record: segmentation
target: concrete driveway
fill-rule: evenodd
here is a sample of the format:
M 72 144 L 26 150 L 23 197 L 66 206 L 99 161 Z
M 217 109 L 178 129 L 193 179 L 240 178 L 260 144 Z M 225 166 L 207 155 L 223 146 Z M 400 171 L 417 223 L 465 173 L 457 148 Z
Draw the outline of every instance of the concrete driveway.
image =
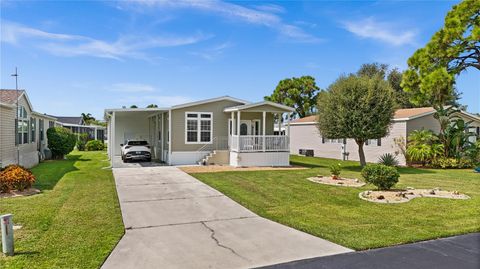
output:
M 119 168 L 113 170 L 117 187 L 126 233 L 104 264 L 103 268 L 249 268 L 314 257 L 350 252 L 351 250 L 327 241 L 262 218 L 243 207 L 221 193 L 174 167 L 145 167 L 141 168 Z
M 128 163 L 123 162 L 120 156 L 116 156 L 113 158 L 112 167 L 115 168 L 133 168 L 148 167 L 152 167 L 165 166 L 166 164 L 153 161 L 149 162 L 145 161 L 139 161 L 141 160 L 126 162 Z

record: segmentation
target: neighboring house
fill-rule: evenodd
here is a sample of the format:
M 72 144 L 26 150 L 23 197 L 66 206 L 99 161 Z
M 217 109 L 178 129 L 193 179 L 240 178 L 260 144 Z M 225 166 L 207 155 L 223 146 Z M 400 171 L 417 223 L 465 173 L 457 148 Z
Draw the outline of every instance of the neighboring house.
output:
M 208 164 L 225 164 L 235 166 L 289 166 L 289 150 L 288 128 L 286 135 L 274 135 L 274 114 L 293 113 L 293 108 L 267 101 L 252 103 L 227 96 L 163 108 L 139 108 L 105 109 L 107 124 L 109 155 L 113 163 L 113 158 L 120 156 L 120 148 L 128 139 L 138 139 L 147 140 L 152 147 L 152 157 L 171 165 L 194 164 L 201 162 Z
M 400 109 L 395 112 L 394 119 L 387 136 L 383 138 L 369 140 L 364 147 L 365 156 L 367 162 L 377 162 L 380 156 L 386 153 L 391 153 L 396 155 L 401 165 L 406 165 L 405 157 L 402 153 L 403 146 L 400 146 L 398 142 L 406 143 L 408 135 L 415 130 L 428 129 L 438 133 L 440 129 L 439 123 L 433 116 L 435 110 L 431 107 L 425 107 L 423 108 Z M 290 123 L 290 149 L 292 154 L 304 154 L 313 152 L 313 156 L 329 158 L 343 159 L 344 153 L 348 154 L 348 159 L 353 160 L 359 160 L 358 151 L 358 147 L 354 140 L 350 139 L 329 139 L 322 137 L 317 128 L 316 116 L 309 116 L 295 120 Z M 463 118 L 467 121 L 471 121 L 472 131 L 480 136 L 480 117 L 462 111 L 458 116 Z
M 10 164 L 19 164 L 28 168 L 35 166 L 43 156 L 44 149 L 47 149 L 48 143 L 46 133 L 47 129 L 55 125 L 56 118 L 41 113 L 35 112 L 25 90 L 10 90 L 0 89 L 0 167 L 4 167 Z
M 56 116 L 52 116 L 58 118 L 57 123 L 62 126 L 66 128 L 71 130 L 75 134 L 81 134 L 86 133 L 90 139 L 100 140 L 104 141 L 106 136 L 105 131 L 106 131 L 106 127 L 95 125 L 88 125 L 84 123 L 83 117 L 76 117 Z

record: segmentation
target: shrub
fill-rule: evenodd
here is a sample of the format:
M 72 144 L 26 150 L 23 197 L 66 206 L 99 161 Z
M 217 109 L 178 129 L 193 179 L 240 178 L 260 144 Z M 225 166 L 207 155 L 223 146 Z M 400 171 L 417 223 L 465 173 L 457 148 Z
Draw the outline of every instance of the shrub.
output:
M 52 127 L 47 130 L 48 146 L 52 153 L 54 159 L 61 159 L 65 155 L 69 153 L 74 149 L 76 142 L 76 136 L 68 129 L 61 127 Z
M 21 166 L 15 165 L 9 165 L 0 171 L 0 192 L 8 192 L 12 190 L 17 190 L 22 191 L 25 189 L 30 188 L 35 181 L 35 176 L 27 169 Z
M 330 166 L 330 171 L 332 176 L 338 177 L 340 175 L 341 171 L 341 164 L 337 163 L 339 164 L 334 164 Z
M 365 180 L 367 182 L 376 186 L 380 190 L 387 190 L 394 186 L 397 183 L 400 176 L 396 168 L 380 164 L 372 164 L 364 167 L 361 173 Z
M 84 133 L 80 134 L 79 133 L 78 138 L 76 144 L 77 150 L 81 151 L 85 151 L 85 146 L 89 139 L 88 134 Z
M 381 164 L 388 166 L 398 166 L 399 163 L 397 159 L 393 154 L 389 153 L 385 153 L 379 157 L 378 163 Z
M 99 140 L 91 140 L 86 143 L 86 150 L 89 151 L 94 151 L 103 150 L 105 148 L 103 142 Z
M 475 167 L 474 166 L 474 162 L 472 160 L 468 159 L 445 158 L 438 158 L 432 161 L 432 167 L 445 169 L 450 168 L 462 169 Z

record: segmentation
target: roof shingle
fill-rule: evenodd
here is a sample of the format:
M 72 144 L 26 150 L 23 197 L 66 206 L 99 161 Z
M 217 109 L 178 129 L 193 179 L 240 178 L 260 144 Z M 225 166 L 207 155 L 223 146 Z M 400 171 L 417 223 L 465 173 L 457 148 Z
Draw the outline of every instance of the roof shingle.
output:
M 406 119 L 435 111 L 433 107 L 420 107 L 422 108 L 418 108 L 400 109 L 396 110 L 394 115 L 394 119 Z M 316 115 L 311 115 L 313 116 L 309 116 L 302 118 L 297 119 L 292 121 L 292 123 L 309 123 L 316 122 Z
M 0 89 L 0 102 L 2 103 L 11 104 L 15 104 L 20 96 L 24 93 L 24 90 L 16 90 L 4 89 Z

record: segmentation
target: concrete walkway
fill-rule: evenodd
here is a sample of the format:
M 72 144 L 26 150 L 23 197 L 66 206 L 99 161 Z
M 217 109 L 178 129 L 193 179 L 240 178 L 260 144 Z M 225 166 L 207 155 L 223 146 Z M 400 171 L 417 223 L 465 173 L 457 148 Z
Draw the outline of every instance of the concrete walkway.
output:
M 221 193 L 174 167 L 145 167 L 143 168 L 121 168 L 113 170 L 117 187 L 126 233 L 104 264 L 103 268 L 248 268 L 275 264 L 289 261 L 349 252 L 352 250 L 327 241 L 262 218 L 243 207 Z

